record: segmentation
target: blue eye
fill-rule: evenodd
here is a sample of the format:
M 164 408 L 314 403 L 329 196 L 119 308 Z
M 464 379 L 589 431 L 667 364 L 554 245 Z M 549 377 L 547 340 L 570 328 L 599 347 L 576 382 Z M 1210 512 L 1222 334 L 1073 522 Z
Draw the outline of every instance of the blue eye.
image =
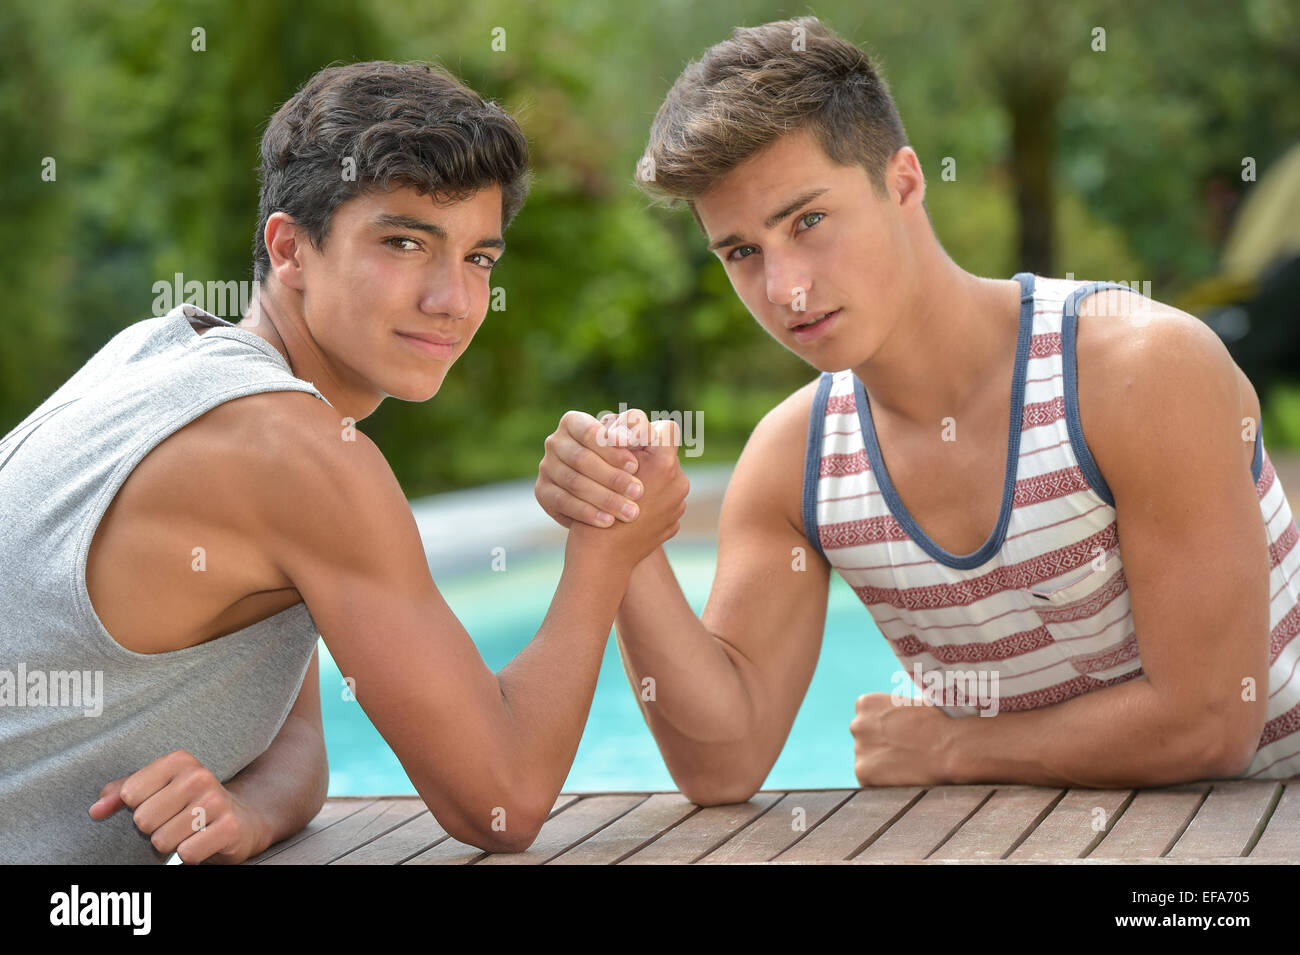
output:
M 751 245 L 744 245 L 735 247 L 727 256 L 727 261 L 740 261 L 749 257 L 753 253 L 737 256 L 737 253 L 747 249 L 753 250 L 755 247 Z M 799 223 L 806 223 L 809 218 L 814 216 L 819 217 L 804 229 L 798 231 L 806 231 L 814 226 L 827 214 L 819 212 L 808 212 L 799 218 Z

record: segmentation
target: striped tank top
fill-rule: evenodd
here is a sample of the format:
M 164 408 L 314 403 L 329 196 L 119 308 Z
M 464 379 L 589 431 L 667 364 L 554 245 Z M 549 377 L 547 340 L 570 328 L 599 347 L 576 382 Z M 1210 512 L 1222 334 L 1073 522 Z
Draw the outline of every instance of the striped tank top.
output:
M 906 511 L 884 467 L 864 386 L 851 370 L 822 374 L 812 406 L 803 487 L 803 523 L 806 536 L 862 600 L 905 671 L 932 690 L 924 695 L 951 716 L 1036 709 L 1143 675 L 1132 619 L 1112 496 L 1084 440 L 1077 407 L 1075 340 L 1078 304 L 1090 291 L 1124 286 L 1044 278 L 1020 272 L 1022 290 L 1004 489 L 998 521 L 989 539 L 974 553 L 956 556 L 935 544 Z M 1266 721 L 1255 757 L 1240 778 L 1284 778 L 1300 774 L 1300 608 L 1298 532 L 1289 505 L 1258 431 L 1251 471 L 1270 547 L 1270 642 Z M 983 684 L 991 674 L 996 702 L 991 706 Z

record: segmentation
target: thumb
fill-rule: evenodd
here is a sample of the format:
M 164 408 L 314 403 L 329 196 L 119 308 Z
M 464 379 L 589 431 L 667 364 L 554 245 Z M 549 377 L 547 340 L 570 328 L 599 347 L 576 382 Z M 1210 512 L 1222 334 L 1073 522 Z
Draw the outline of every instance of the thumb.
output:
M 89 807 L 89 814 L 93 819 L 100 820 L 107 818 L 126 806 L 120 795 L 122 785 L 127 777 L 123 777 L 107 783 L 101 790 L 98 800 Z
M 671 419 L 662 419 L 651 424 L 651 445 L 659 447 L 670 447 L 674 449 L 673 454 L 677 453 L 675 449 L 681 446 L 681 432 L 678 423 Z

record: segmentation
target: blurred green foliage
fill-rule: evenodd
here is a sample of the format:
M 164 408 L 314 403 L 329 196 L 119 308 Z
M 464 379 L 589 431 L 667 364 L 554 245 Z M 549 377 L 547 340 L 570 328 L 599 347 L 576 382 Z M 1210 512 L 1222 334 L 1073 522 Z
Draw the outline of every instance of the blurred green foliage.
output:
M 156 280 L 250 280 L 258 145 L 267 117 L 314 72 L 332 61 L 434 59 L 516 116 L 531 142 L 537 184 L 507 237 L 511 248 L 492 280 L 505 289 L 507 308 L 489 317 L 436 398 L 421 405 L 388 400 L 362 426 L 383 448 L 409 495 L 535 473 L 543 439 L 566 409 L 694 409 L 705 413 L 705 462 L 733 459 L 761 414 L 816 372 L 768 339 L 739 303 L 688 213 L 653 209 L 631 183 L 651 119 L 680 68 L 739 26 L 812 12 L 879 59 L 928 178 L 927 201 L 939 237 L 958 264 L 978 274 L 1008 277 L 1022 267 L 1011 136 L 1014 117 L 1036 108 L 1050 133 L 1040 145 L 1051 183 L 1050 240 L 1030 250 L 1050 262 L 1053 274 L 1112 280 L 1148 280 L 1163 301 L 1214 271 L 1228 216 L 1206 196 L 1211 179 L 1241 196 L 1241 157 L 1254 156 L 1261 174 L 1300 134 L 1300 14 L 1289 0 L 1251 0 L 1235 9 L 1212 2 L 987 4 L 949 0 L 920 5 L 854 0 L 804 5 L 765 2 L 565 3 L 317 0 L 313 4 L 22 0 L 0 6 L 0 248 L 5 307 L 0 329 L 0 434 L 10 429 L 118 330 L 151 314 Z M 1271 414 L 1270 446 L 1300 439 L 1300 408 L 1290 391 Z M 45 156 L 58 163 L 55 182 L 40 178 Z M 506 51 L 491 49 L 494 27 L 506 29 Z M 955 158 L 956 179 L 940 178 L 943 157 Z M 205 51 L 192 50 L 194 29 L 204 30 Z M 1093 49 L 1098 27 L 1105 30 L 1106 50 Z

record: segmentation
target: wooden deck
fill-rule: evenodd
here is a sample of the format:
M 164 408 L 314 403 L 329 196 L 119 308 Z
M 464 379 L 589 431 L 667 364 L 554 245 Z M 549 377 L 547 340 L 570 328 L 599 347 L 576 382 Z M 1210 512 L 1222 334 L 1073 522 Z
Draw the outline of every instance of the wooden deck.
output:
M 449 837 L 417 797 L 332 797 L 309 826 L 245 864 L 683 864 L 706 863 L 1034 863 L 1275 864 L 1300 862 L 1300 778 L 1290 780 L 1205 782 L 1134 791 L 979 785 L 759 792 L 746 804 L 700 808 L 675 792 L 562 794 L 532 847 L 521 854 L 490 854 Z

